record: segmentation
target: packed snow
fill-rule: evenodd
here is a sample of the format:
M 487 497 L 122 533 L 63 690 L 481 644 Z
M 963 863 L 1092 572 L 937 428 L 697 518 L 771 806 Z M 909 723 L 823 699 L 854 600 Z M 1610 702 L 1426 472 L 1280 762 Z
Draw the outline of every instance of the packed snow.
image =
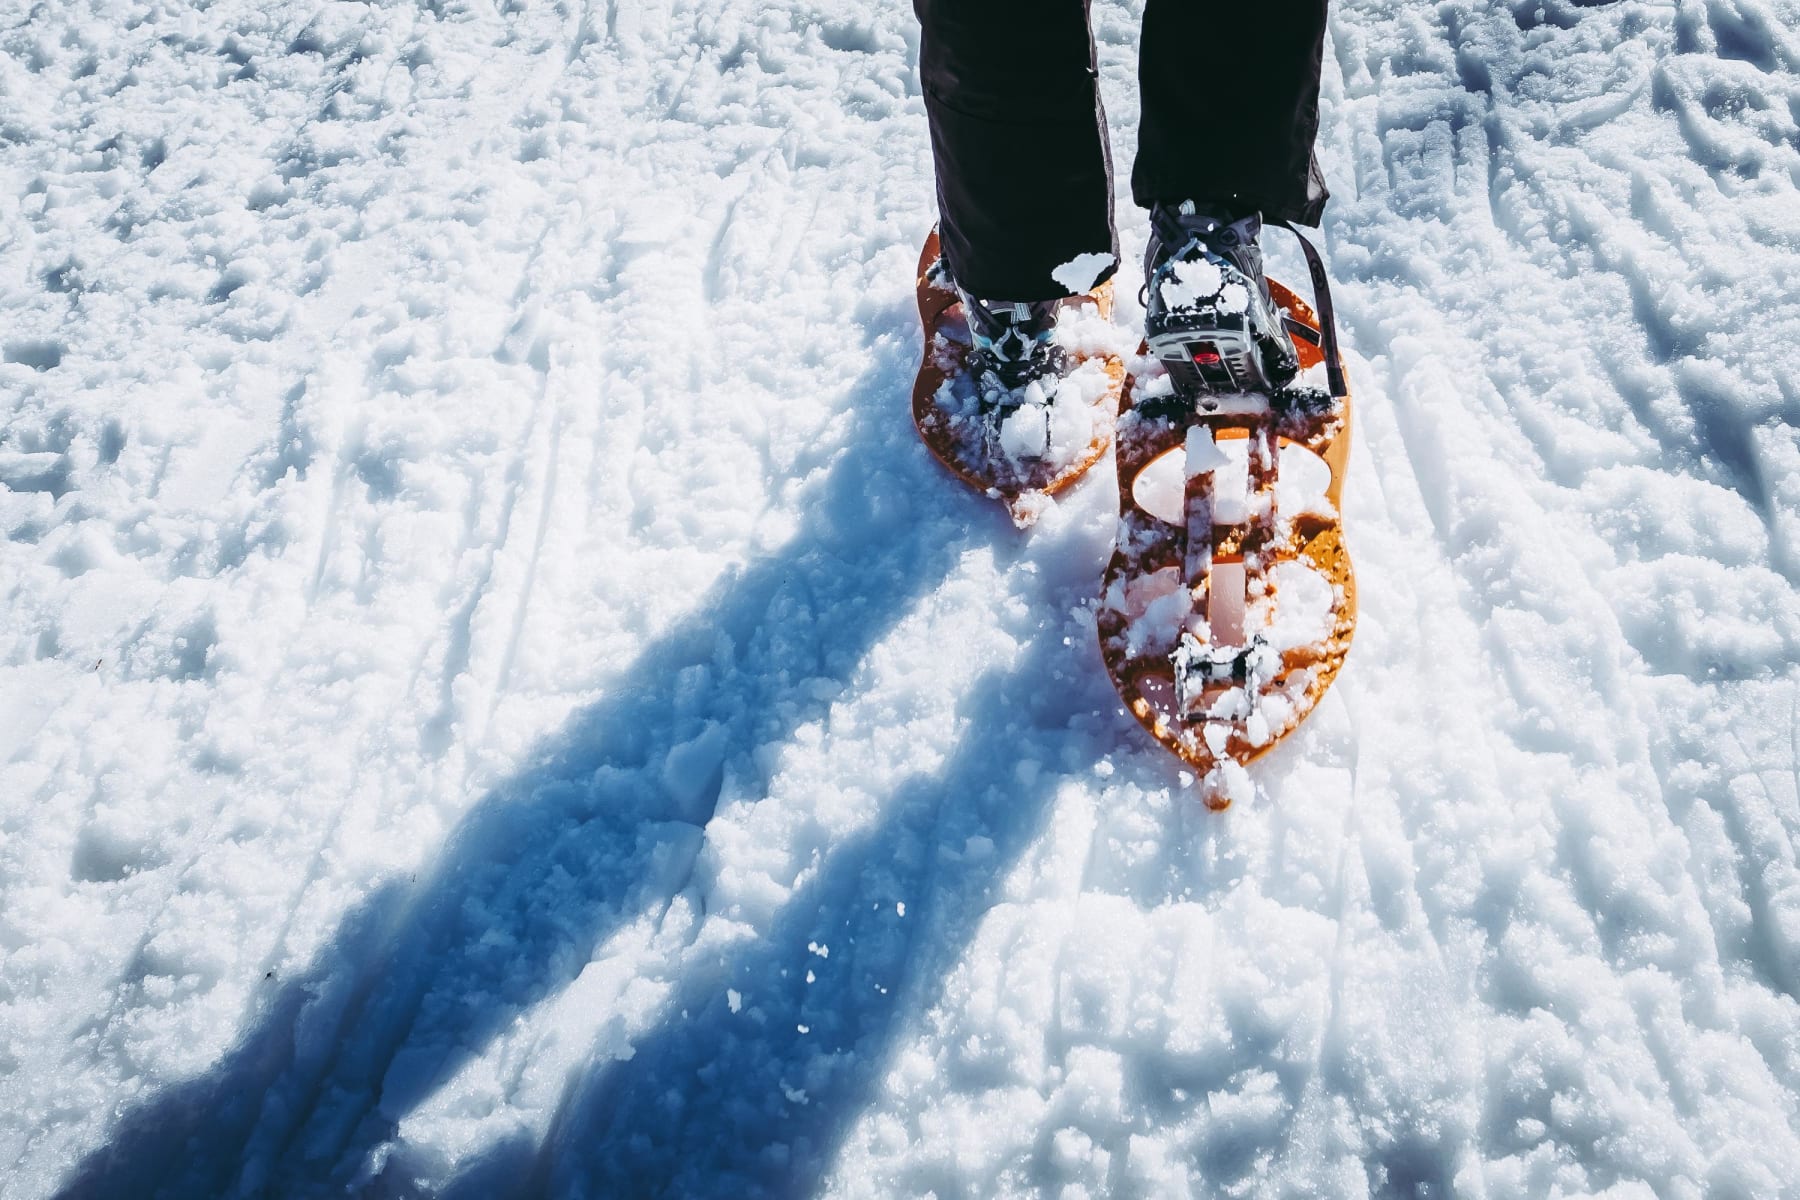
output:
M 7 1199 L 373 1196 L 1791 1196 L 1800 1184 L 1800 390 L 1800 12 L 1793 0 L 1337 2 L 1326 53 L 1320 154 L 1334 196 L 1323 227 L 1356 407 L 1345 509 L 1362 615 L 1350 661 L 1321 708 L 1208 814 L 1187 772 L 1122 713 L 1100 662 L 1091 610 L 1117 502 L 1109 463 L 1023 532 L 931 461 L 907 414 L 919 345 L 912 275 L 934 200 L 910 8 L 861 0 L 446 0 L 409 6 L 302 0 L 58 0 L 0 18 L 0 595 L 0 1191 Z M 1121 189 L 1134 143 L 1137 0 L 1099 0 L 1093 17 Z M 1118 327 L 1133 336 L 1144 225 L 1122 190 Z M 1274 274 L 1305 280 L 1293 246 L 1269 239 Z

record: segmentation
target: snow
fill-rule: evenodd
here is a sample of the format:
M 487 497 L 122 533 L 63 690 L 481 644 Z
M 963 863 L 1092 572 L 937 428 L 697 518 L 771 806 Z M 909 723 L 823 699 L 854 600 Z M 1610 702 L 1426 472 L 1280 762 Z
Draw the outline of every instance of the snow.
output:
M 1071 295 L 1078 295 L 1093 290 L 1103 272 L 1114 266 L 1116 261 L 1110 253 L 1085 253 L 1076 256 L 1051 272 L 1051 277 Z
M 909 10 L 859 1 L 428 4 L 73 1 L 17 10 L 0 33 L 0 595 L 0 1191 L 13 1197 L 805 1195 L 1791 1195 L 1800 1171 L 1800 687 L 1800 427 L 1789 348 L 1800 341 L 1800 45 L 1792 0 L 1518 4 L 1343 0 L 1332 9 L 1319 148 L 1334 196 L 1324 231 L 1356 408 L 1345 508 L 1361 618 L 1351 659 L 1320 710 L 1207 813 L 1196 781 L 1122 714 L 1098 658 L 1091 604 L 1114 524 L 1109 464 L 1023 532 L 933 464 L 905 411 L 919 349 L 912 272 L 934 201 Z M 1093 17 L 1118 164 L 1133 151 L 1136 2 L 1099 2 Z M 1123 193 L 1117 330 L 1132 339 L 1143 226 Z M 1305 281 L 1299 254 L 1279 235 L 1266 246 L 1277 277 Z
M 1331 479 L 1328 464 L 1301 445 L 1283 443 L 1279 451 L 1277 486 L 1277 508 L 1285 516 L 1307 513 L 1330 515 L 1332 508 L 1325 493 Z M 1194 451 L 1185 447 L 1167 452 L 1147 465 L 1133 483 L 1133 495 L 1151 514 L 1176 525 L 1184 523 L 1185 470 Z M 1222 439 L 1197 465 L 1211 465 L 1215 475 L 1215 519 L 1222 524 L 1244 521 L 1248 516 L 1249 494 L 1247 441 L 1241 437 Z M 1190 431 L 1188 447 L 1195 441 Z
M 1160 285 L 1160 299 L 1169 310 L 1176 311 L 1195 307 L 1204 301 L 1210 301 L 1217 297 L 1222 300 L 1221 292 L 1225 282 L 1222 268 L 1214 262 L 1205 259 L 1177 260 L 1171 265 L 1169 274 Z
M 1044 457 L 1050 442 L 1049 426 L 1051 411 L 1042 395 L 1042 391 L 1035 382 L 1027 386 L 1038 391 L 1037 401 L 1027 400 L 1000 418 L 998 444 L 1008 458 L 1017 461 Z

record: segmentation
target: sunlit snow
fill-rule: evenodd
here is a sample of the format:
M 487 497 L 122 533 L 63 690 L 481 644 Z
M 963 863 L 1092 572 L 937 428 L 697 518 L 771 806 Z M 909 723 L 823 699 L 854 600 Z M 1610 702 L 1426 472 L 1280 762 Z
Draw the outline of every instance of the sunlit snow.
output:
M 1361 622 L 1348 664 L 1317 713 L 1205 812 L 1194 779 L 1118 709 L 1091 615 L 1118 499 L 1110 460 L 1022 531 L 932 462 L 907 413 L 920 348 L 912 274 L 935 204 L 910 5 L 857 0 L 469 0 L 389 6 L 321 0 L 62 0 L 12 6 L 0 27 L 0 1013 L 0 1195 L 45 1198 L 983 1196 L 1789 1196 L 1800 1173 L 1800 794 L 1800 421 L 1792 347 L 1800 344 L 1800 14 L 1792 0 L 1336 2 L 1321 101 L 1327 251 L 1355 400 L 1345 505 Z M 1139 2 L 1097 2 L 1093 14 L 1119 191 L 1122 251 L 1113 337 L 1135 344 L 1145 222 L 1129 200 Z M 1272 274 L 1309 292 L 1291 238 L 1267 238 Z

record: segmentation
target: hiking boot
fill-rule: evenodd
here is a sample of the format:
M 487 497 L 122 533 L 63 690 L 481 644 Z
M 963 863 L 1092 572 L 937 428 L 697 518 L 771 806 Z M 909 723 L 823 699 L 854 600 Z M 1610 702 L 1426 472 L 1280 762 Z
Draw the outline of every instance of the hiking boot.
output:
M 977 299 L 959 288 L 973 345 L 964 364 L 977 394 L 990 406 L 1002 407 L 1021 402 L 1034 382 L 1044 401 L 1054 397 L 1057 383 L 1074 367 L 1074 362 L 1053 340 L 1062 300 L 1027 302 Z
M 1293 380 L 1299 369 L 1298 355 L 1268 290 L 1258 238 L 1263 223 L 1259 213 L 1239 217 L 1187 201 L 1177 205 L 1158 204 L 1154 209 L 1145 269 L 1146 341 L 1152 354 L 1164 364 L 1179 395 L 1188 400 L 1242 392 L 1273 393 Z

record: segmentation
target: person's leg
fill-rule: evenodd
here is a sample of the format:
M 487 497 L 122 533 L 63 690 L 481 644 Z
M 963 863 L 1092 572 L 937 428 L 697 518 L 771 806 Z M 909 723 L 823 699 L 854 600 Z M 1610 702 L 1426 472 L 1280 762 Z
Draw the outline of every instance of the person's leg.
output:
M 1189 199 L 1238 216 L 1260 210 L 1265 218 L 1316 226 L 1328 195 L 1312 153 L 1319 122 L 1318 93 L 1328 0 L 1267 0 L 1253 5 L 1234 0 L 1147 0 L 1140 52 L 1141 114 L 1138 155 L 1131 175 L 1134 200 L 1145 208 Z
M 1036 301 L 1070 294 L 1051 272 L 1084 254 L 1116 255 L 1110 168 L 1086 0 L 913 0 L 922 28 L 920 67 L 936 168 L 942 254 L 953 278 L 969 294 L 986 299 Z

